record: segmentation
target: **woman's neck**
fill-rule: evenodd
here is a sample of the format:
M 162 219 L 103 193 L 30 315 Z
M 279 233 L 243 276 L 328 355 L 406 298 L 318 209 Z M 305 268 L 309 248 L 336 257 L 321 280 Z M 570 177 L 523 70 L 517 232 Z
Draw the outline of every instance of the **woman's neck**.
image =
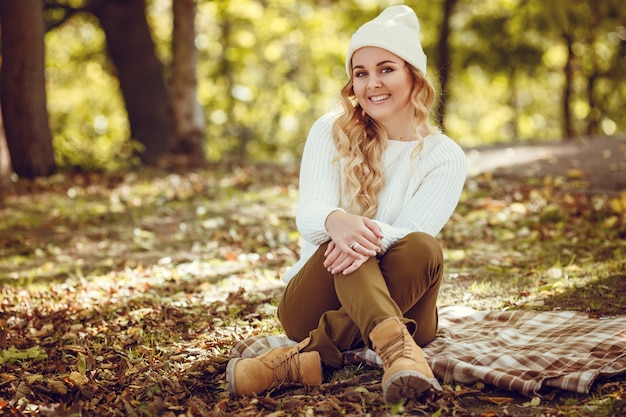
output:
M 386 133 L 389 140 L 404 141 L 413 141 L 418 140 L 420 136 L 423 137 L 426 130 L 423 125 L 418 128 L 416 132 L 415 127 L 415 120 L 408 118 L 396 118 L 394 121 L 390 120 L 385 123 L 381 123 L 382 126 Z
M 403 141 L 407 142 L 410 141 L 414 141 L 419 139 L 415 132 L 411 129 L 407 128 L 403 129 L 389 129 L 385 128 L 385 131 L 389 140 Z M 421 131 L 423 129 L 420 129 L 420 133 Z

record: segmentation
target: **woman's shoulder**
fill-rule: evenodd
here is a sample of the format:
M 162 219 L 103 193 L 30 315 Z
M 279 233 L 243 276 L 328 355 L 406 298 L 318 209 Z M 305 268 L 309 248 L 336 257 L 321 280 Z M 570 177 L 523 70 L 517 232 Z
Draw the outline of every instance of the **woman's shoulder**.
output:
M 327 129 L 331 129 L 335 121 L 340 114 L 340 112 L 329 112 L 324 114 L 316 119 L 312 126 L 312 130 L 314 128 L 322 129 L 323 128 Z
M 314 150 L 314 153 L 318 153 L 327 154 L 335 151 L 335 148 L 332 131 L 334 122 L 337 116 L 337 113 L 326 113 L 318 118 L 310 127 L 306 141 L 305 149 Z
M 326 142 L 328 141 L 332 142 L 332 131 L 334 122 L 339 114 L 335 112 L 336 113 L 327 113 L 319 117 L 312 125 L 309 131 L 308 138 L 308 142 L 313 141 L 317 142 L 322 141 Z
M 460 169 L 467 169 L 467 160 L 465 152 L 459 144 L 445 134 L 443 133 L 436 133 L 426 138 L 424 150 L 427 158 L 437 164 L 441 164 L 449 166 L 456 166 Z
M 435 133 L 427 137 L 425 141 L 426 146 L 432 150 L 451 152 L 458 155 L 465 155 L 464 151 L 460 145 L 448 136 L 446 134 L 439 132 L 441 133 Z

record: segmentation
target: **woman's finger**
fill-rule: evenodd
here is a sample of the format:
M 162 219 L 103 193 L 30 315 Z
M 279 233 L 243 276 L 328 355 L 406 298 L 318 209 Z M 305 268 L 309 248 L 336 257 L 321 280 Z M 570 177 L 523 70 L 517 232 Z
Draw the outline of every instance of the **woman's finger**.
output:
M 347 257 L 345 257 L 337 262 L 337 263 L 330 268 L 330 272 L 334 275 L 343 273 L 347 267 L 348 268 L 354 261 L 354 259 Z
M 337 261 L 337 259 L 341 256 L 342 252 L 336 247 L 335 247 L 327 254 L 325 259 L 324 262 L 324 267 L 325 267 L 330 270 Z
M 354 240 L 348 247 L 350 251 L 360 255 L 369 256 L 375 256 L 380 250 L 380 246 L 374 244 L 368 240 L 361 238 Z
M 330 241 L 324 254 L 325 257 L 327 257 L 334 249 L 336 245 L 333 241 Z
M 348 275 L 358 270 L 369 258 L 365 257 L 353 261 L 351 265 L 350 265 L 342 271 L 342 274 L 347 275 Z

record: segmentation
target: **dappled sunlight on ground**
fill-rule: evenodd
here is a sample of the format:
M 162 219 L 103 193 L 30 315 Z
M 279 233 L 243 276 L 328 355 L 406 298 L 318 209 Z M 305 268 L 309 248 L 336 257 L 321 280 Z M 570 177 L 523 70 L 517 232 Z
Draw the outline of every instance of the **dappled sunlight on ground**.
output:
M 233 342 L 250 336 L 281 333 L 275 309 L 284 287 L 280 275 L 297 260 L 299 238 L 293 218 L 297 192 L 297 168 L 289 167 L 216 165 L 209 170 L 176 174 L 149 170 L 126 174 L 60 174 L 52 179 L 20 182 L 0 210 L 3 220 L 0 232 L 0 411 L 7 407 L 32 414 L 61 415 L 82 411 L 86 415 L 216 415 L 268 415 L 280 409 L 299 414 L 309 410 L 337 415 L 342 411 L 387 416 L 392 410 L 381 401 L 378 370 L 348 369 L 348 374 L 328 376 L 329 383 L 315 391 L 283 389 L 259 398 L 230 400 L 225 389 L 225 368 Z M 606 193 L 590 187 L 585 176 L 516 177 L 509 172 L 487 173 L 469 177 L 460 205 L 439 238 L 444 248 L 446 267 L 440 298 L 441 305 L 463 305 L 477 309 L 575 309 L 597 316 L 626 313 L 626 193 Z M 523 399 L 482 386 L 449 385 L 442 396 L 408 404 L 410 410 L 431 414 L 441 409 L 464 416 L 468 410 L 508 410 L 509 415 L 528 415 L 528 409 L 557 413 L 562 400 L 533 405 Z M 623 381 L 600 387 L 605 397 L 624 402 Z M 579 397 L 571 406 L 580 415 L 598 408 L 592 397 Z M 510 398 L 509 405 L 493 403 L 498 398 Z

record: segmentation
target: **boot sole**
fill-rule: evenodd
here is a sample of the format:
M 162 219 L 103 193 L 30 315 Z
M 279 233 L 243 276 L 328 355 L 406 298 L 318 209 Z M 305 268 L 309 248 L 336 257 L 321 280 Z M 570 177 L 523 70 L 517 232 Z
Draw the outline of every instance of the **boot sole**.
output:
M 234 375 L 236 364 L 241 358 L 234 358 L 229 361 L 227 365 L 226 374 L 226 378 L 228 386 L 229 394 L 232 399 L 237 398 L 239 394 L 237 392 Z
M 432 387 L 441 389 L 436 379 L 428 379 L 422 374 L 416 371 L 407 370 L 405 371 L 398 372 L 385 382 L 383 389 L 385 400 L 388 404 L 397 404 L 409 398 L 415 398 Z

